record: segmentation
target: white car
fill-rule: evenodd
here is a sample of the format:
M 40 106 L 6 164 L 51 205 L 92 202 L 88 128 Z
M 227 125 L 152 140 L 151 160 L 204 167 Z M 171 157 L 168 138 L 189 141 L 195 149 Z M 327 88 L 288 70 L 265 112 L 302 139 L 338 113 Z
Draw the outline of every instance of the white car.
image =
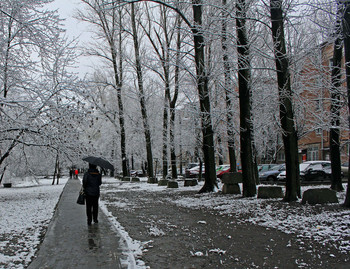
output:
M 329 161 L 307 161 L 305 162 L 304 162 L 299 165 L 300 175 L 300 180 L 304 181 L 321 180 L 330 180 L 331 174 L 331 162 Z M 282 171 L 276 178 L 280 181 L 285 181 L 286 179 L 286 171 Z

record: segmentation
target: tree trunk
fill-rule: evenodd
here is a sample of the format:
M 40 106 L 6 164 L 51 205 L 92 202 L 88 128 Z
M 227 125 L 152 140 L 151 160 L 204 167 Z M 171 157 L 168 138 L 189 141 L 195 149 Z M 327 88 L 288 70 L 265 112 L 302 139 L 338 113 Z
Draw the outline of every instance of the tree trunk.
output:
M 248 197 L 256 196 L 256 179 L 255 179 L 252 142 L 251 109 L 251 90 L 250 85 L 251 81 L 249 51 L 249 47 L 246 30 L 246 4 L 245 0 L 238 0 L 236 7 L 237 16 L 236 17 L 237 41 L 238 63 L 238 82 L 239 90 L 240 112 L 240 125 L 241 157 L 243 180 L 243 196 Z
M 58 160 L 59 156 L 57 153 L 55 163 L 55 168 L 53 176 L 52 186 L 53 185 L 55 184 L 56 175 L 58 178 Z
M 331 117 L 330 140 L 330 153 L 332 174 L 331 179 L 331 189 L 336 191 L 340 191 L 344 190 L 342 185 L 341 172 L 340 145 L 340 114 L 341 104 L 340 100 L 341 74 L 341 61 L 343 56 L 342 51 L 343 47 L 342 44 L 340 28 L 340 19 L 338 19 L 337 24 L 337 37 L 334 44 L 332 74 L 331 104 Z
M 167 148 L 168 142 L 168 111 L 169 107 L 168 106 L 169 102 L 167 97 L 166 95 L 164 99 L 163 118 L 163 139 L 162 158 L 162 163 L 163 175 L 163 179 L 165 179 L 167 177 L 168 173 L 168 146 Z
M 231 73 L 228 56 L 227 39 L 227 17 L 227 13 L 225 9 L 227 1 L 223 0 L 222 3 L 224 9 L 222 17 L 222 37 L 221 41 L 223 54 L 224 80 L 225 89 L 226 111 L 227 125 L 228 147 L 229 158 L 230 170 L 232 172 L 237 172 L 237 163 L 235 153 L 235 137 L 233 129 L 234 125 L 233 119 L 232 96 L 232 86 L 230 73 Z
M 119 118 L 120 134 L 121 137 L 120 142 L 122 165 L 123 177 L 129 176 L 128 175 L 127 159 L 126 152 L 126 138 L 125 127 L 124 112 L 121 89 L 122 91 L 122 82 L 119 77 L 118 73 L 117 60 L 116 53 L 114 47 L 111 47 L 112 59 L 113 67 L 114 71 L 114 75 L 116 86 L 117 93 L 118 111 Z
M 4 176 L 7 168 L 7 166 L 5 166 L 3 170 L 3 174 L 2 172 L 0 179 L 0 185 L 2 183 L 3 179 Z
M 177 165 L 175 149 L 175 138 L 174 134 L 175 124 L 175 108 L 171 106 L 170 111 L 170 139 L 171 145 L 170 152 L 171 158 L 172 176 L 173 179 L 177 179 Z
M 347 94 L 348 108 L 348 113 L 350 113 L 350 1 L 346 1 L 344 4 L 344 16 L 342 26 L 343 26 L 344 40 L 345 64 L 346 70 Z M 350 208 L 350 173 L 348 173 L 348 181 L 346 195 L 345 199 L 344 206 Z M 349 118 L 349 122 L 348 123 L 350 128 L 350 116 Z M 349 159 L 349 168 L 350 166 L 350 157 Z
M 214 150 L 214 136 L 211 119 L 211 111 L 209 94 L 208 83 L 208 77 L 205 65 L 204 42 L 204 38 L 201 31 L 202 21 L 202 0 L 192 0 L 192 6 L 195 26 L 192 30 L 194 39 L 195 59 L 197 78 L 197 85 L 200 104 L 201 118 L 203 141 L 202 148 L 203 146 L 203 150 L 205 169 L 205 181 L 204 185 L 199 192 L 201 193 L 214 191 L 215 186 L 217 186 L 216 179 L 215 159 Z
M 170 138 L 171 148 L 170 152 L 171 154 L 172 176 L 173 179 L 177 179 L 178 175 L 177 170 L 177 164 L 175 148 L 175 123 L 176 111 L 175 109 L 178 96 L 180 81 L 179 82 L 180 71 L 179 64 L 180 66 L 180 61 L 181 39 L 181 21 L 179 17 L 177 17 L 177 40 L 176 45 L 177 43 L 176 54 L 176 62 L 174 78 L 175 82 L 175 86 L 174 93 L 172 100 L 169 100 L 170 104 Z
M 139 51 L 140 51 L 136 26 L 135 9 L 133 2 L 131 5 L 131 18 L 133 34 L 133 38 L 135 54 L 135 59 L 137 74 L 139 93 L 139 100 L 141 108 L 141 112 L 143 121 L 144 132 L 146 145 L 147 163 L 147 171 L 149 179 L 154 180 L 153 163 L 153 158 L 151 140 L 151 135 L 149 126 L 146 106 L 145 97 L 143 86 L 143 76 L 140 55 Z
M 290 79 L 289 62 L 286 53 L 286 49 L 285 40 L 283 19 L 282 0 L 270 0 L 270 5 L 272 28 L 272 34 L 274 46 L 274 50 L 277 73 L 278 87 L 279 91 L 280 113 L 281 126 L 285 153 L 286 173 L 286 191 L 284 201 L 296 201 L 301 195 L 300 190 L 299 167 L 297 133 L 294 124 L 294 116 L 292 102 L 292 92 Z

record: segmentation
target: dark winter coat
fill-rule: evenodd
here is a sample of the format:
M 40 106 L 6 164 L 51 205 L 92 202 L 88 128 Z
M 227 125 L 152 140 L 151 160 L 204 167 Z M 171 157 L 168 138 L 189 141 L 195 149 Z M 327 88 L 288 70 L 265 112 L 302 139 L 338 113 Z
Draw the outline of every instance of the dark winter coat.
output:
M 97 169 L 89 169 L 84 175 L 83 180 L 83 184 L 84 192 L 86 195 L 93 196 L 99 196 L 100 194 L 100 186 L 102 183 L 102 179 L 101 181 L 102 176 L 101 175 L 98 171 Z

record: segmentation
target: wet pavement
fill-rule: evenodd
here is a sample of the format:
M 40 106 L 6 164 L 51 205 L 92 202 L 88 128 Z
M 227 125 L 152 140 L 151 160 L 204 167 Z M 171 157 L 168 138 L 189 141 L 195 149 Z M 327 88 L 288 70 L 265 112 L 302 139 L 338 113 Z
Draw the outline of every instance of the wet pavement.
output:
M 54 215 L 51 221 L 44 239 L 35 258 L 28 267 L 30 269 L 48 268 L 52 269 L 67 268 L 107 268 L 123 268 L 120 264 L 119 256 L 121 252 L 119 248 L 119 238 L 112 228 L 111 224 L 101 210 L 99 212 L 99 223 L 88 226 L 84 205 L 78 205 L 76 202 L 81 185 L 79 180 L 71 179 L 66 184 Z

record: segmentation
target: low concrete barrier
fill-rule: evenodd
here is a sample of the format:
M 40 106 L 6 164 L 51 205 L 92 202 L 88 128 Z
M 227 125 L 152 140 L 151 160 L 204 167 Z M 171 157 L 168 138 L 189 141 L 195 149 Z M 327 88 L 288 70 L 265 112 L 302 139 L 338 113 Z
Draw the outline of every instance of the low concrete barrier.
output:
M 178 188 L 179 186 L 178 187 L 178 182 L 173 180 L 169 181 L 168 182 L 167 187 L 170 188 Z
M 194 186 L 198 185 L 198 180 L 196 179 L 185 179 L 184 181 L 184 185 L 185 187 L 190 186 Z
M 282 189 L 282 187 L 278 186 L 260 186 L 259 185 L 258 190 L 257 198 L 267 199 L 272 198 L 283 198 L 284 196 Z
M 310 189 L 306 190 L 303 194 L 302 200 L 302 204 L 306 204 L 307 203 L 311 205 L 319 204 L 334 203 L 339 203 L 337 196 L 335 191 L 327 188 L 319 188 L 317 189 Z

